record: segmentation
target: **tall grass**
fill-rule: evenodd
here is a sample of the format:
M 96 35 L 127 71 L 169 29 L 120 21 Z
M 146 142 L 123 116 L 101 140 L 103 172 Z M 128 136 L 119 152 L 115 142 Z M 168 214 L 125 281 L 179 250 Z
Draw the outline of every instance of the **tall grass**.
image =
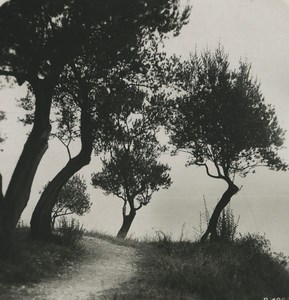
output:
M 34 241 L 29 239 L 29 227 L 18 226 L 15 236 L 9 243 L 7 243 L 0 248 L 0 284 L 21 284 L 37 282 L 44 277 L 55 276 L 61 273 L 63 268 L 70 265 L 74 261 L 82 254 L 83 250 L 80 241 L 81 231 L 75 224 L 67 223 L 62 223 L 62 225 L 56 239 L 50 242 Z
M 164 235 L 157 241 L 151 243 L 151 247 L 148 253 L 144 257 L 143 268 L 151 268 L 150 276 L 145 276 L 148 286 L 167 291 L 177 291 L 200 297 L 200 299 L 243 299 L 250 299 L 254 300 L 266 297 L 287 297 L 289 294 L 289 273 L 285 270 L 286 262 L 286 257 L 282 254 L 272 253 L 269 241 L 259 235 L 253 235 L 249 234 L 239 237 L 233 241 L 229 241 L 214 243 L 192 243 L 187 241 L 175 242 L 171 240 L 169 236 Z

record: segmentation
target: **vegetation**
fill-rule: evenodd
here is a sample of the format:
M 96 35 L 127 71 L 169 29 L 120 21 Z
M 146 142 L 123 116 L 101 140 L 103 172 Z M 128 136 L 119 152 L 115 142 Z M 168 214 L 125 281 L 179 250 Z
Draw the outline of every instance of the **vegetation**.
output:
M 91 204 L 89 194 L 86 193 L 87 186 L 85 180 L 79 175 L 74 175 L 61 190 L 56 203 L 52 210 L 51 221 L 51 225 L 53 230 L 55 224 L 56 218 L 63 217 L 68 215 L 75 214 L 81 216 L 90 211 Z
M 5 246 L 1 243 L 0 251 L 1 255 L 0 264 L 0 284 L 23 284 L 37 282 L 46 277 L 53 277 L 57 274 L 61 274 L 65 268 L 70 266 L 75 262 L 80 259 L 84 252 L 81 241 L 82 232 L 78 224 L 64 222 L 66 223 L 62 223 L 58 231 L 59 233 L 54 241 L 48 243 L 36 241 L 32 241 L 28 239 L 29 235 L 29 228 L 21 226 L 16 228 L 15 238 L 9 244 Z
M 90 163 L 92 154 L 102 155 L 103 171 L 91 175 L 94 188 L 100 188 L 108 195 L 114 195 L 123 200 L 123 222 L 116 239 L 109 237 L 110 241 L 136 247 L 142 255 L 137 277 L 112 296 L 127 299 L 258 299 L 289 295 L 289 274 L 285 268 L 288 259 L 282 254 L 272 253 L 269 241 L 259 235 L 250 234 L 236 237 L 237 222 L 229 205 L 231 199 L 240 189 L 235 183 L 235 176 L 245 177 L 257 167 L 264 166 L 272 170 L 285 171 L 289 168 L 277 154 L 284 142 L 284 131 L 280 128 L 274 108 L 266 104 L 258 82 L 252 78 L 250 64 L 241 61 L 237 70 L 231 70 L 227 54 L 219 47 L 215 52 L 205 51 L 199 56 L 195 53 L 185 62 L 174 56 L 169 58 L 159 50 L 167 33 L 177 34 L 188 19 L 190 11 L 188 6 L 180 13 L 180 0 L 25 0 L 9 0 L 0 7 L 0 76 L 6 82 L 26 86 L 28 94 L 19 101 L 28 114 L 22 121 L 33 126 L 4 195 L 2 188 L 2 177 L 0 173 L 0 293 L 2 297 L 2 284 L 30 283 L 55 274 L 83 255 L 82 240 L 84 231 L 76 219 L 68 220 L 64 217 L 70 214 L 82 215 L 90 210 L 91 205 L 84 178 L 74 174 Z M 160 232 L 155 240 L 124 242 L 138 210 L 150 202 L 154 193 L 171 185 L 169 166 L 160 162 L 160 157 L 167 148 L 159 143 L 158 134 L 161 125 L 165 125 L 175 152 L 182 151 L 189 153 L 188 165 L 202 166 L 209 177 L 225 181 L 228 187 L 218 202 L 211 216 L 205 204 L 205 212 L 200 214 L 199 234 L 201 242 L 211 239 L 209 244 L 186 240 L 172 241 L 171 237 Z M 30 236 L 26 227 L 16 227 L 20 217 L 29 200 L 31 188 L 39 165 L 47 149 L 49 136 L 57 137 L 68 151 L 68 161 L 45 187 L 32 215 Z M 73 157 L 69 146 L 78 138 L 81 150 Z M 56 132 L 51 133 L 51 125 L 56 121 Z M 0 123 L 6 115 L 0 110 Z M 5 139 L 0 133 L 0 147 Z M 56 227 L 56 218 L 61 219 Z M 97 233 L 97 237 L 108 238 Z
M 236 219 L 232 209 L 231 209 L 230 204 L 230 202 L 222 212 L 217 224 L 217 233 L 220 241 L 231 241 L 235 240 L 237 233 L 237 228 L 239 223 L 240 217 L 239 215 L 237 219 Z M 206 228 L 208 227 L 210 219 L 210 212 L 207 207 L 207 203 L 204 197 L 204 211 L 200 213 L 199 223 L 197 228 L 193 227 L 196 235 L 197 240 L 200 240 L 204 233 Z
M 138 116 L 136 111 L 131 115 L 125 111 L 124 114 L 119 116 L 116 134 L 112 136 L 111 141 L 107 146 L 108 158 L 102 159 L 103 167 L 101 172 L 92 175 L 92 183 L 94 187 L 103 189 L 107 195 L 111 194 L 116 196 L 123 200 L 123 223 L 116 237 L 125 238 L 136 215 L 136 211 L 149 203 L 152 197 L 152 194 L 162 188 L 167 188 L 171 185 L 171 180 L 168 174 L 169 167 L 157 161 L 163 149 L 159 144 L 156 138 L 156 129 L 152 119 L 144 112 Z M 127 203 L 129 207 L 129 212 L 127 212 Z
M 286 170 L 287 166 L 278 155 L 278 151 L 284 143 L 284 132 L 279 126 L 274 109 L 265 103 L 259 85 L 250 74 L 250 65 L 241 61 L 238 70 L 230 70 L 228 57 L 220 47 L 213 53 L 206 51 L 199 58 L 196 54 L 191 56 L 190 60 L 181 64 L 180 75 L 183 94 L 176 99 L 168 127 L 172 143 L 178 151 L 185 151 L 191 155 L 187 165 L 194 165 L 204 167 L 208 176 L 212 178 L 224 180 L 229 186 L 218 202 L 212 214 L 206 231 L 202 237 L 203 242 L 209 237 L 214 240 L 218 239 L 217 226 L 220 215 L 231 199 L 239 190 L 234 181 L 236 175 L 245 176 L 259 166 L 265 166 L 273 170 Z
M 198 296 L 202 299 L 259 299 L 265 297 L 273 297 L 277 295 L 288 295 L 289 291 L 288 283 L 289 279 L 289 275 L 285 267 L 285 260 L 283 255 L 271 253 L 269 242 L 263 237 L 256 235 L 249 235 L 238 238 L 234 241 L 223 243 L 192 243 L 184 241 L 176 242 L 171 241 L 169 237 L 165 235 L 156 242 L 151 243 L 151 249 L 144 259 L 143 266 L 150 267 L 151 271 L 145 277 L 152 289 L 159 290 L 163 290 L 162 294 L 177 292 L 184 295 L 188 294 Z
M 288 295 L 289 291 L 288 283 L 289 279 L 289 272 L 285 269 L 286 259 L 282 253 L 271 253 L 270 242 L 261 236 L 249 234 L 228 242 L 218 242 L 204 243 L 185 241 L 172 241 L 168 235 L 160 233 L 154 241 L 139 242 L 135 241 L 127 241 L 142 252 L 142 256 L 138 270 L 137 277 L 117 290 L 108 291 L 102 299 L 200 299 L 204 300 L 219 299 L 253 300 L 273 297 L 277 295 L 284 296 Z
M 2 186 L 2 176 L 0 172 L 0 204 L 3 200 L 4 202 L 4 198 Z M 4 120 L 5 118 L 5 113 L 1 111 L 0 112 L 0 121 Z M 0 144 L 3 143 L 4 139 L 5 140 L 1 134 L 0 135 Z M 0 151 L 4 151 L 1 149 L 0 147 Z
M 34 117 L 32 121 L 33 126 L 18 162 L 1 205 L 0 224 L 0 236 L 7 239 L 12 235 L 18 221 L 29 199 L 31 187 L 39 164 L 48 147 L 48 139 L 51 131 L 50 118 L 50 113 L 53 96 L 60 76 L 66 66 L 72 63 L 76 57 L 83 54 L 84 46 L 91 45 L 96 48 L 108 61 L 111 56 L 117 61 L 133 56 L 137 53 L 138 47 L 135 47 L 143 33 L 158 32 L 160 36 L 168 32 L 173 32 L 177 34 L 187 19 L 189 12 L 188 7 L 183 13 L 179 12 L 179 0 L 163 1 L 133 1 L 129 0 L 115 1 L 69 1 L 65 0 L 59 1 L 42 0 L 38 1 L 30 0 L 24 4 L 21 0 L 12 0 L 3 4 L 0 9 L 0 35 L 4 37 L 0 43 L 0 75 L 9 78 L 14 78 L 19 85 L 26 83 L 30 85 L 34 95 Z

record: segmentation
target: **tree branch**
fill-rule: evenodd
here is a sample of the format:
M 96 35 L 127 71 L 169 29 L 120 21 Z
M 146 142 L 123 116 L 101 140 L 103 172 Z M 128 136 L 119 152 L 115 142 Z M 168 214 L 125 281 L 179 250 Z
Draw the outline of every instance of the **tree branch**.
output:
M 135 209 L 136 211 L 140 209 L 141 207 L 142 209 L 143 204 L 141 202 L 140 205 L 136 208 Z
M 198 166 L 204 166 L 206 170 L 207 175 L 212 178 L 219 179 L 223 179 L 225 178 L 221 175 L 216 176 L 211 174 L 208 167 L 206 163 L 201 164 L 196 162 L 194 163 Z
M 1 70 L 0 71 L 0 76 L 12 76 L 16 78 L 20 75 L 19 74 L 11 71 Z
M 67 151 L 69 158 L 70 161 L 72 158 L 70 150 L 69 145 L 71 141 L 70 139 L 68 144 L 67 144 L 56 134 L 52 133 L 51 136 L 53 136 L 57 138 L 65 147 Z

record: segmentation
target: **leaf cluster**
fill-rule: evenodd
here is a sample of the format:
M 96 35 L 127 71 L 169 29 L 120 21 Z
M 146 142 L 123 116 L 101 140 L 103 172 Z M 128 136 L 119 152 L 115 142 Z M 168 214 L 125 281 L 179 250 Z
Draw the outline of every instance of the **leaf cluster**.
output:
M 145 113 L 143 112 L 138 117 L 137 115 L 129 116 L 128 119 L 120 119 L 118 126 L 115 128 L 114 135 L 110 135 L 110 143 L 108 144 L 107 151 L 102 160 L 103 166 L 102 171 L 92 175 L 92 183 L 94 187 L 103 189 L 107 195 L 113 194 L 124 200 L 134 207 L 134 199 L 138 202 L 140 206 L 145 205 L 150 202 L 153 192 L 157 191 L 161 188 L 169 188 L 171 181 L 168 172 L 171 168 L 157 161 L 164 149 L 159 144 L 156 138 L 156 126 L 145 118 Z
M 134 44 L 140 31 L 158 31 L 162 35 L 172 30 L 176 35 L 182 26 L 187 22 L 190 10 L 187 6 L 183 12 L 179 12 L 179 0 L 163 1 L 143 0 L 103 0 L 99 1 L 87 0 L 28 0 L 24 2 L 20 0 L 12 0 L 3 4 L 0 9 L 0 34 L 1 38 L 0 45 L 1 52 L 0 59 L 0 74 L 6 76 L 14 76 L 20 85 L 27 81 L 34 84 L 38 79 L 45 79 L 55 81 L 65 65 L 73 60 L 75 56 L 82 52 L 82 47 L 87 44 L 92 36 L 104 55 L 110 57 L 112 53 L 115 58 L 119 50 L 128 49 Z
M 285 170 L 287 167 L 278 156 L 277 151 L 282 146 L 284 139 L 284 132 L 279 126 L 274 108 L 266 104 L 258 82 L 252 78 L 250 65 L 246 62 L 240 62 L 238 69 L 232 71 L 229 67 L 228 55 L 220 48 L 213 53 L 206 51 L 199 57 L 194 53 L 188 61 L 183 62 L 183 72 L 178 75 L 184 93 L 175 100 L 168 127 L 171 134 L 171 142 L 179 150 L 183 150 L 191 154 L 191 159 L 187 164 L 205 165 L 208 172 L 208 162 L 214 165 L 217 173 L 212 177 L 222 178 L 237 174 L 244 176 L 256 166 L 267 166 L 271 169 L 280 170 Z
M 66 184 L 61 190 L 58 196 L 57 201 L 52 211 L 52 215 L 54 218 L 70 214 L 76 214 L 80 216 L 84 214 L 89 212 L 92 204 L 90 201 L 90 195 L 86 192 L 87 188 L 86 182 L 83 177 L 79 175 L 74 175 Z

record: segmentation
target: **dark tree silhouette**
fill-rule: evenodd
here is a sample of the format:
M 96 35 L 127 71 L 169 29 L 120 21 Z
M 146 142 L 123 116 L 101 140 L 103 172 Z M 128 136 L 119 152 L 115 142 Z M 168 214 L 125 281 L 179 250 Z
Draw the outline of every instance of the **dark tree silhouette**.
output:
M 46 187 L 39 200 L 33 213 L 31 221 L 31 237 L 35 239 L 49 239 L 51 236 L 51 226 L 50 217 L 61 189 L 74 174 L 90 162 L 93 146 L 97 153 L 105 146 L 107 139 L 106 133 L 109 129 L 109 125 L 115 117 L 120 105 L 116 100 L 116 96 L 127 97 L 133 97 L 138 93 L 134 88 L 130 88 L 124 80 L 120 76 L 119 72 L 124 72 L 124 69 L 101 70 L 101 74 L 106 78 L 99 83 L 99 78 L 97 72 L 88 73 L 82 76 L 80 71 L 85 69 L 83 65 L 78 60 L 78 66 L 66 69 L 67 73 L 60 80 L 60 84 L 55 95 L 55 106 L 58 110 L 59 114 L 57 118 L 58 125 L 57 136 L 63 143 L 67 149 L 69 157 L 68 162 Z M 81 150 L 76 156 L 72 157 L 69 150 L 69 144 L 71 139 L 80 138 L 81 142 Z M 80 121 L 79 130 L 77 128 Z
M 2 176 L 0 172 L 0 206 L 4 200 L 2 185 Z M 4 120 L 5 118 L 5 113 L 2 111 L 0 111 L 0 121 Z M 4 142 L 5 139 L 2 135 L 1 137 L 1 132 L 0 135 L 0 144 Z M 0 149 L 1 152 L 3 150 L 1 149 Z
M 216 227 L 220 214 L 239 189 L 234 183 L 235 174 L 246 176 L 250 171 L 255 172 L 255 168 L 259 166 L 266 166 L 273 170 L 284 170 L 288 167 L 282 162 L 276 152 L 283 145 L 284 131 L 279 127 L 274 108 L 266 104 L 258 83 L 250 74 L 250 65 L 241 61 L 238 70 L 230 70 L 228 57 L 220 47 L 213 53 L 206 51 L 198 58 L 196 54 L 191 56 L 189 61 L 184 62 L 180 75 L 183 94 L 176 100 L 174 113 L 172 114 L 168 128 L 171 136 L 171 143 L 180 151 L 184 151 L 192 155 L 187 165 L 195 165 L 204 167 L 209 177 L 224 180 L 229 186 L 219 201 L 212 214 L 206 231 L 200 240 L 204 241 L 208 238 L 217 239 Z
M 123 210 L 123 223 L 116 237 L 125 238 L 136 215 L 136 211 L 150 202 L 153 193 L 161 188 L 167 188 L 171 185 L 171 180 L 168 173 L 169 167 L 159 162 L 158 159 L 164 148 L 160 146 L 156 138 L 157 124 L 153 120 L 152 116 L 148 113 L 143 103 L 141 106 L 137 105 L 137 110 L 130 110 L 134 107 L 131 105 L 129 111 L 126 107 L 121 115 L 119 115 L 115 128 L 110 131 L 110 141 L 106 147 L 106 156 L 102 159 L 103 165 L 102 171 L 92 175 L 92 183 L 94 187 L 103 189 L 106 195 L 112 194 L 120 198 L 124 201 Z M 127 204 L 130 208 L 127 212 Z
M 89 163 L 93 145 L 97 153 L 104 147 L 108 141 L 109 131 L 125 100 L 130 98 L 143 99 L 143 94 L 149 91 L 157 95 L 157 90 L 161 89 L 162 83 L 158 75 L 159 64 L 164 61 L 164 54 L 157 51 L 162 38 L 153 34 L 149 34 L 141 37 L 130 55 L 125 55 L 123 61 L 117 61 L 105 55 L 90 44 L 84 51 L 84 55 L 77 57 L 74 64 L 66 67 L 60 78 L 53 98 L 57 116 L 58 131 L 52 135 L 57 137 L 65 146 L 68 152 L 69 160 L 64 167 L 47 186 L 40 198 L 33 213 L 31 221 L 31 237 L 35 239 L 50 239 L 51 235 L 50 217 L 52 208 L 62 187 L 72 175 Z M 71 140 L 81 138 L 81 150 L 78 155 L 72 158 L 69 147 Z M 29 111 L 23 122 L 29 122 L 32 118 L 30 100 L 30 92 L 27 97 L 21 101 L 23 108 Z M 80 129 L 77 128 L 80 121 Z
M 121 53 L 123 49 L 132 49 L 139 31 L 146 32 L 159 31 L 160 34 L 170 31 L 177 33 L 187 19 L 189 8 L 181 15 L 178 10 L 179 0 L 161 1 L 106 0 L 99 1 L 87 0 L 28 0 L 24 2 L 20 0 L 10 0 L 2 5 L 0 9 L 0 75 L 15 78 L 18 84 L 29 83 L 35 97 L 33 127 L 16 166 L 1 206 L 0 221 L 0 235 L 5 238 L 11 236 L 20 217 L 29 199 L 32 182 L 41 159 L 48 147 L 47 143 L 51 128 L 49 120 L 52 98 L 60 75 L 67 64 L 71 63 L 76 56 L 82 52 L 83 46 L 93 40 L 106 56 Z M 106 53 L 106 49 L 112 50 Z
M 89 194 L 86 193 L 87 187 L 84 179 L 79 175 L 74 175 L 64 186 L 61 190 L 59 194 L 55 205 L 52 210 L 51 221 L 51 226 L 53 230 L 55 224 L 56 218 L 69 215 L 74 214 L 81 216 L 90 211 L 91 204 Z

